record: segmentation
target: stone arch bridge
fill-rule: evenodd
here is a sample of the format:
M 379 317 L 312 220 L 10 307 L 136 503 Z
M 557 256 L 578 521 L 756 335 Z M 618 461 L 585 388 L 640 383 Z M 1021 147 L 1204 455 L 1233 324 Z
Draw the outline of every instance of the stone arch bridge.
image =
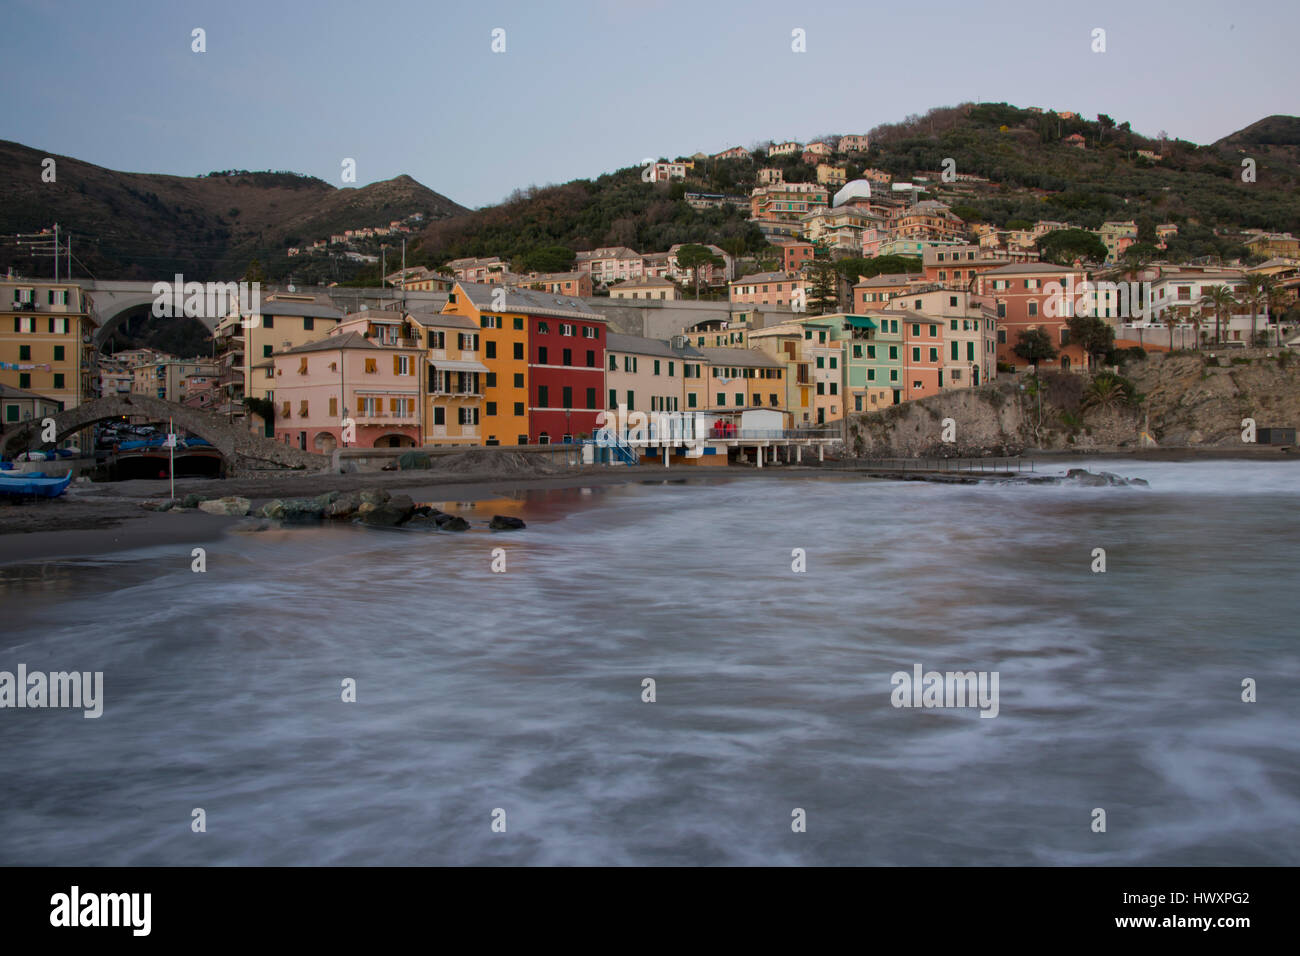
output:
M 329 466 L 329 457 L 298 449 L 249 432 L 244 425 L 230 422 L 225 416 L 140 394 L 97 398 L 55 415 L 56 442 L 95 423 L 129 417 L 141 417 L 158 422 L 174 421 L 176 426 L 208 441 L 225 459 L 228 470 L 233 473 L 268 467 L 321 470 Z M 41 440 L 42 420 L 32 420 L 4 434 L 0 441 L 0 454 L 9 459 L 24 451 L 48 446 Z

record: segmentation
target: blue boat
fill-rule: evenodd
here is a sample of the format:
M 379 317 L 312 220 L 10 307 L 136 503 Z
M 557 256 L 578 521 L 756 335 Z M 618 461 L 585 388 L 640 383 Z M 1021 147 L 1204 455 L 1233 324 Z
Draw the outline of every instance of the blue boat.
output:
M 50 477 L 37 473 L 23 473 L 7 472 L 0 475 L 0 495 L 31 497 L 56 497 L 64 493 L 73 478 L 70 470 L 64 477 Z

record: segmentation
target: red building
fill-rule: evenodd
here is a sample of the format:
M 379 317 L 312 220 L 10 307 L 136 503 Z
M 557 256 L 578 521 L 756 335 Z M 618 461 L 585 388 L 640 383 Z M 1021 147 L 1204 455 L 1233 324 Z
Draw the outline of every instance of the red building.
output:
M 939 393 L 943 386 L 944 347 L 943 320 L 919 314 L 907 314 L 905 318 L 900 315 L 903 335 L 903 350 L 904 396 L 908 401 Z
M 528 326 L 529 443 L 556 443 L 596 434 L 596 417 L 603 410 L 606 327 L 606 319 L 580 299 L 526 290 L 511 290 L 509 311 L 526 313 Z
M 1034 329 L 1046 332 L 1059 354 L 1055 359 L 1040 363 L 1040 367 L 1068 369 L 1087 362 L 1081 348 L 1068 342 L 1068 320 L 1074 313 L 1070 293 L 1088 278 L 1085 270 L 1046 263 L 1021 263 L 1001 266 L 978 274 L 975 280 L 977 294 L 997 306 L 997 360 L 1023 369 L 1030 363 L 1013 352 L 1022 332 Z

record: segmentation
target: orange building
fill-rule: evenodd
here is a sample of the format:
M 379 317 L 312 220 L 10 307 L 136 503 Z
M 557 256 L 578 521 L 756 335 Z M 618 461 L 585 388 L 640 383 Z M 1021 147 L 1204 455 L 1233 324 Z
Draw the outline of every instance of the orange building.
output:
M 506 311 L 508 291 L 504 287 L 457 281 L 448 298 L 444 313 L 462 316 L 474 322 L 480 330 L 479 360 L 488 370 L 482 383 L 483 401 L 479 432 L 485 445 L 527 444 L 529 439 L 528 386 L 528 326 L 526 314 Z

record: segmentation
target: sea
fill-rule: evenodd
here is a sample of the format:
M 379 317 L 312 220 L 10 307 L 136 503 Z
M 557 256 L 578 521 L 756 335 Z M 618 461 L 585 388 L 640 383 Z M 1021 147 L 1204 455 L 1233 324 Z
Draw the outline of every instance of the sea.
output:
M 1078 461 L 1037 464 L 1039 475 L 1081 466 L 1147 480 L 1148 487 L 901 482 L 845 474 L 694 479 L 682 468 L 629 484 L 513 492 L 479 503 L 423 499 L 471 519 L 467 534 L 320 525 L 0 568 L 0 672 L 103 672 L 100 717 L 72 708 L 0 708 L 0 865 L 1300 865 L 1300 630 L 1296 621 L 1300 464 Z M 974 672 L 997 697 L 986 704 L 907 683 Z M 492 514 L 523 517 L 524 531 L 486 531 Z

